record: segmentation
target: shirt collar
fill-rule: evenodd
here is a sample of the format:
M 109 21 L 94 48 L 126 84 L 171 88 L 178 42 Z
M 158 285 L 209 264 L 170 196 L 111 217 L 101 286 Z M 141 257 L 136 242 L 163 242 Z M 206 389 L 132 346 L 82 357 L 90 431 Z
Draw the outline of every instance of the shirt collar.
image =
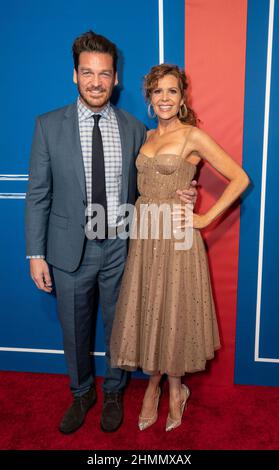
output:
M 84 121 L 91 118 L 94 114 L 100 114 L 102 118 L 109 119 L 111 118 L 111 111 L 112 109 L 109 101 L 104 108 L 100 111 L 97 113 L 95 113 L 86 106 L 84 105 L 80 99 L 78 96 L 77 105 L 79 121 Z

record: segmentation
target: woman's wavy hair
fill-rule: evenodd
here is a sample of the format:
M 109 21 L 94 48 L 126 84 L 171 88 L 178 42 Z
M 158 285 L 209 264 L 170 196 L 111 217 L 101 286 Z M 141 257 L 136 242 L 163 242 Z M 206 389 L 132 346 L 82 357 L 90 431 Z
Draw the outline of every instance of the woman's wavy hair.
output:
M 152 93 L 158 85 L 158 80 L 162 78 L 167 75 L 173 75 L 178 79 L 178 83 L 181 94 L 183 98 L 188 111 L 185 117 L 177 116 L 182 123 L 197 126 L 199 121 L 196 114 L 192 108 L 188 104 L 187 90 L 188 86 L 188 82 L 186 74 L 184 70 L 179 68 L 177 65 L 167 64 L 161 64 L 159 65 L 153 66 L 148 74 L 144 76 L 144 92 L 146 101 L 150 102 Z

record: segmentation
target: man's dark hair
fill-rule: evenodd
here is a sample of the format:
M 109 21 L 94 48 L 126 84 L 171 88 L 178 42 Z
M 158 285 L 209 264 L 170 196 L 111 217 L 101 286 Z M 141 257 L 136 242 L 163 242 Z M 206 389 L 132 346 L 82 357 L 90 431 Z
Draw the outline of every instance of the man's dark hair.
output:
M 110 54 L 113 60 L 113 64 L 114 72 L 118 71 L 117 70 L 117 61 L 118 57 L 116 45 L 109 40 L 105 37 L 94 32 L 90 30 L 75 39 L 72 48 L 74 64 L 75 70 L 78 71 L 79 59 L 80 53 L 85 51 L 90 52 L 94 52 Z

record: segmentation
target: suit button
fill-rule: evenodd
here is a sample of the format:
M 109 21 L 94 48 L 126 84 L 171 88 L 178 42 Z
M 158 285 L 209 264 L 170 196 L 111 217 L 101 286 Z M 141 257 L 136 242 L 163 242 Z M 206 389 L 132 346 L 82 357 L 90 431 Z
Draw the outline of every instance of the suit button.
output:
M 81 224 L 81 228 L 84 229 L 84 224 Z

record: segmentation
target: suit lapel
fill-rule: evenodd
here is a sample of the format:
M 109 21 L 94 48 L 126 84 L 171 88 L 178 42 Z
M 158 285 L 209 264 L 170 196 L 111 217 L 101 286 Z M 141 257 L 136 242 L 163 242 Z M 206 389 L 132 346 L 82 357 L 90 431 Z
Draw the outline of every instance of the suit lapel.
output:
M 74 166 L 77 176 L 85 201 L 87 200 L 86 191 L 86 185 L 84 167 L 80 138 L 78 119 L 77 106 L 76 102 L 67 108 L 64 117 L 63 125 L 63 129 L 65 136 L 65 148 L 69 149 L 69 154 L 71 155 L 73 160 Z

